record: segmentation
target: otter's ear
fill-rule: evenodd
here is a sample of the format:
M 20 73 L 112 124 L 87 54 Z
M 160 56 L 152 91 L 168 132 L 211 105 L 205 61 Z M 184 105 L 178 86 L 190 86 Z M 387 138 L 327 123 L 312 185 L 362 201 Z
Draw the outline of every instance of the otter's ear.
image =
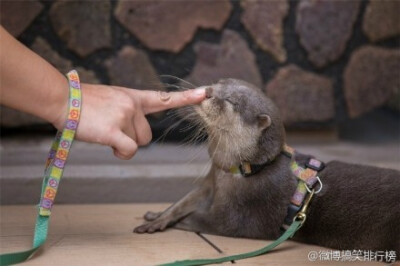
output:
M 258 116 L 258 125 L 261 130 L 268 128 L 271 124 L 271 119 L 269 115 L 265 114 L 261 114 L 259 115 Z

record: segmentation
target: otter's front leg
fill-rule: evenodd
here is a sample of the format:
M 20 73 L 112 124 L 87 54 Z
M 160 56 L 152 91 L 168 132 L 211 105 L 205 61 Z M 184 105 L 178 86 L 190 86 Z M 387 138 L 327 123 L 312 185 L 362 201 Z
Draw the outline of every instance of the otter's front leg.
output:
M 159 213 L 155 213 L 151 212 L 146 213 L 144 217 L 148 222 L 145 223 L 135 228 L 134 231 L 136 233 L 153 233 L 156 231 L 163 231 L 168 227 L 172 226 L 178 222 L 183 218 L 189 215 L 193 212 L 208 205 L 211 200 L 209 196 L 211 192 L 211 190 L 204 187 L 200 187 L 190 192 L 184 197 L 180 200 L 168 208 L 163 212 Z

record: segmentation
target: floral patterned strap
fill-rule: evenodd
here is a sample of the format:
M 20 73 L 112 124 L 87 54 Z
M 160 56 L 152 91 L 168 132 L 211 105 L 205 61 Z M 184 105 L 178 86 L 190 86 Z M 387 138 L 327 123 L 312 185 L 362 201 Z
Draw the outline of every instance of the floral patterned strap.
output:
M 52 207 L 54 202 L 57 191 L 69 153 L 70 148 L 73 141 L 78 126 L 81 110 L 81 91 L 79 77 L 77 71 L 73 70 L 66 74 L 69 84 L 69 89 L 70 93 L 69 98 L 69 105 L 67 121 L 63 130 L 58 132 L 50 150 L 46 164 L 45 173 L 43 182 L 42 191 L 39 208 L 39 214 L 42 216 L 50 216 Z
M 46 241 L 48 232 L 49 218 L 59 184 L 60 180 L 62 176 L 66 161 L 68 157 L 69 151 L 77 129 L 80 116 L 81 103 L 81 92 L 79 78 L 76 71 L 72 70 L 66 75 L 68 79 L 70 95 L 69 100 L 69 105 L 67 121 L 63 130 L 58 132 L 50 150 L 46 164 L 39 207 L 39 212 L 36 221 L 32 248 L 28 250 L 3 254 L 0 255 L 0 265 L 8 265 L 20 263 L 29 259 Z

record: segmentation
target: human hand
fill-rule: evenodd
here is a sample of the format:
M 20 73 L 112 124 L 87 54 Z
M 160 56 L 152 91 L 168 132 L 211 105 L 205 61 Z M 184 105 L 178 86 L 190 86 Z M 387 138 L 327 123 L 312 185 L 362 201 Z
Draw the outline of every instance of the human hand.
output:
M 205 98 L 205 91 L 202 89 L 189 90 L 181 92 L 171 92 L 167 93 L 163 92 L 129 89 L 122 87 L 87 84 L 81 84 L 83 102 L 81 116 L 77 132 L 76 138 L 82 141 L 97 143 L 109 146 L 113 148 L 115 156 L 122 159 L 129 159 L 133 157 L 139 146 L 148 144 L 151 140 L 152 136 L 151 130 L 145 115 L 172 108 L 198 103 Z M 66 118 L 67 106 L 65 105 L 62 113 L 54 124 L 57 129 L 61 130 L 64 126 Z

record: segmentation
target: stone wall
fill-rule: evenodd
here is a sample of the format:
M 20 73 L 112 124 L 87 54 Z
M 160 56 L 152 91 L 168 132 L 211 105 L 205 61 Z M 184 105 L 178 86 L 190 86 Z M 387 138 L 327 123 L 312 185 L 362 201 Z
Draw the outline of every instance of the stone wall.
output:
M 226 0 L 208 1 L 32 1 L 1 1 L 0 11 L 1 24 L 22 42 L 63 72 L 77 68 L 84 82 L 103 83 L 137 88 L 164 89 L 162 83 L 177 83 L 177 80 L 161 78 L 162 74 L 177 76 L 197 85 L 207 84 L 225 77 L 244 79 L 262 88 L 268 96 L 272 98 L 280 108 L 287 126 L 294 128 L 332 127 L 341 121 L 354 119 L 378 108 L 390 107 L 398 112 L 400 103 L 400 82 L 399 78 L 400 62 L 400 23 L 399 19 L 400 1 L 395 0 L 369 1 L 354 0 L 350 1 L 287 0 L 273 1 L 232 1 Z M 1 116 L 1 126 L 8 127 L 41 122 L 3 108 Z M 152 125 L 163 128 L 160 116 L 151 120 Z

